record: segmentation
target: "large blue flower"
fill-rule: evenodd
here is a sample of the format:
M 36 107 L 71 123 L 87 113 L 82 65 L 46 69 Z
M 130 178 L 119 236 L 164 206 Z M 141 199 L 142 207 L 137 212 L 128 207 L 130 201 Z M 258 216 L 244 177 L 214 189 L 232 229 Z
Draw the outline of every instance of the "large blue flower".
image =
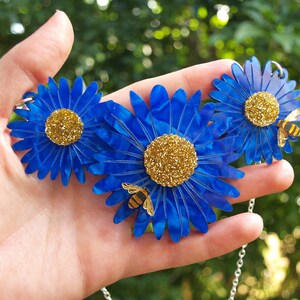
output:
M 113 111 L 105 116 L 106 120 L 115 130 L 107 130 L 99 129 L 97 133 L 113 150 L 103 151 L 94 157 L 99 161 L 88 169 L 94 174 L 104 174 L 108 175 L 94 186 L 94 192 L 98 194 L 112 192 L 106 202 L 110 206 L 120 204 L 113 221 L 118 223 L 137 212 L 133 233 L 138 237 L 142 235 L 151 221 L 157 239 L 161 238 L 167 225 L 172 241 L 178 242 L 182 236 L 188 236 L 190 229 L 190 221 L 199 232 L 207 232 L 209 223 L 217 219 L 212 207 L 216 207 L 225 211 L 230 211 L 232 207 L 225 197 L 235 197 L 239 196 L 239 191 L 223 179 L 230 178 L 239 178 L 243 177 L 243 173 L 227 164 L 236 159 L 232 146 L 234 139 L 230 137 L 221 137 L 227 130 L 230 120 L 224 119 L 211 124 L 210 120 L 214 110 L 214 105 L 208 102 L 200 111 L 201 91 L 196 92 L 188 101 L 185 91 L 181 89 L 176 92 L 170 101 L 168 94 L 163 86 L 157 85 L 153 89 L 150 95 L 150 109 L 145 103 L 135 92 L 130 93 L 131 102 L 135 115 L 121 105 L 115 104 Z
M 96 134 L 96 128 L 100 126 L 109 104 L 99 104 L 101 93 L 98 93 L 98 86 L 96 82 L 93 82 L 83 91 L 84 86 L 82 78 L 78 77 L 75 81 L 71 91 L 66 78 L 61 78 L 58 87 L 52 78 L 49 78 L 48 87 L 39 84 L 37 93 L 28 92 L 23 96 L 33 100 L 22 107 L 14 110 L 23 120 L 11 122 L 8 126 L 11 130 L 11 135 L 22 139 L 13 145 L 13 149 L 17 151 L 29 150 L 22 158 L 22 162 L 27 164 L 25 171 L 29 174 L 38 171 L 37 175 L 39 179 L 44 179 L 51 170 L 50 179 L 55 180 L 61 171 L 61 180 L 64 185 L 68 184 L 72 170 L 81 184 L 85 181 L 85 176 L 84 167 L 96 162 L 93 157 L 96 152 L 98 153 L 103 147 L 108 148 L 99 138 Z
M 253 162 L 260 162 L 263 158 L 268 164 L 272 163 L 273 157 L 278 160 L 282 159 L 281 147 L 287 153 L 293 152 L 288 140 L 294 141 L 295 137 L 291 136 L 280 127 L 278 122 L 287 118 L 291 112 L 300 107 L 300 102 L 295 99 L 300 95 L 300 90 L 294 90 L 296 85 L 296 81 L 288 81 L 288 72 L 284 69 L 279 68 L 275 73 L 272 69 L 272 62 L 268 61 L 262 71 L 259 61 L 254 57 L 246 61 L 243 68 L 235 62 L 232 66 L 232 70 L 233 78 L 225 73 L 221 79 L 216 79 L 212 82 L 216 89 L 210 93 L 210 97 L 220 102 L 216 104 L 217 114 L 212 118 L 215 120 L 219 118 L 230 117 L 232 121 L 229 131 L 229 136 L 236 136 L 240 138 L 238 142 L 240 144 L 238 150 L 241 156 L 245 152 L 245 163 L 250 164 Z M 298 112 L 296 111 L 293 122 Z

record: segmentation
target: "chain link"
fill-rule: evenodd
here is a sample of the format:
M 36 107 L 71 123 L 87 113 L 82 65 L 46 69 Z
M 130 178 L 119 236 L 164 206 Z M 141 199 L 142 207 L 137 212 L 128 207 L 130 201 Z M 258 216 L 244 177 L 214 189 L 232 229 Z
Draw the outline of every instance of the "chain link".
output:
M 101 290 L 105 299 L 108 300 L 112 300 L 111 296 L 109 292 L 106 287 L 103 287 Z
M 234 273 L 234 277 L 235 276 L 232 282 L 232 288 L 230 292 L 230 296 L 229 296 L 228 300 L 234 300 L 236 295 L 237 289 L 239 282 L 240 277 L 242 272 L 241 273 L 241 269 L 244 263 L 244 258 L 246 254 L 246 248 L 248 244 L 244 244 L 239 252 L 239 258 L 236 265 L 237 265 L 237 267 Z M 249 201 L 248 212 L 254 213 L 253 212 L 253 211 L 255 203 L 255 198 L 253 198 Z
M 30 103 L 31 103 L 35 100 L 34 99 L 33 97 L 28 97 L 24 99 L 21 99 L 15 106 L 16 109 L 28 109 L 27 105 L 25 104 Z

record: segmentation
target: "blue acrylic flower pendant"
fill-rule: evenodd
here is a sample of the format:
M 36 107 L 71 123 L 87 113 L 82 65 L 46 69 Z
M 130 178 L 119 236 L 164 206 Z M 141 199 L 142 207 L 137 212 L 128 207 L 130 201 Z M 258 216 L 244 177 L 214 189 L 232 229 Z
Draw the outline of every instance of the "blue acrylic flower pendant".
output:
M 84 91 L 84 84 L 82 78 L 78 77 L 75 81 L 71 90 L 66 79 L 61 77 L 58 86 L 52 78 L 49 78 L 48 87 L 39 84 L 37 93 L 28 92 L 23 96 L 27 99 L 21 102 L 22 105 L 15 109 L 15 113 L 23 119 L 12 122 L 7 127 L 11 129 L 11 136 L 21 139 L 13 145 L 13 149 L 17 151 L 27 151 L 20 161 L 27 164 L 25 171 L 29 174 L 36 172 L 39 179 L 45 178 L 49 173 L 52 180 L 56 179 L 60 172 L 63 185 L 68 185 L 72 170 L 75 173 L 77 180 L 81 183 L 85 182 L 85 174 L 84 169 L 91 164 L 95 162 L 94 155 L 107 147 L 96 134 L 96 129 L 101 127 L 104 115 L 108 109 L 111 102 L 100 104 L 101 95 L 98 91 L 98 86 L 96 82 L 92 82 Z
M 282 154 L 281 149 L 288 153 L 292 151 L 289 141 L 295 141 L 300 134 L 298 127 L 291 122 L 299 121 L 300 108 L 300 101 L 296 99 L 300 96 L 300 90 L 295 90 L 296 85 L 296 81 L 288 81 L 288 72 L 276 63 L 269 60 L 263 69 L 256 57 L 246 61 L 243 68 L 235 62 L 232 66 L 232 76 L 225 74 L 220 79 L 216 79 L 212 82 L 216 90 L 210 93 L 211 98 L 217 101 L 216 108 L 217 113 L 213 117 L 214 120 L 231 117 L 232 122 L 229 128 L 228 136 L 235 136 L 239 138 L 237 147 L 240 155 L 244 154 L 246 164 L 257 163 L 264 159 L 268 164 L 272 163 L 273 159 L 282 160 Z M 272 69 L 273 62 L 278 69 L 275 73 Z
M 234 152 L 235 137 L 223 137 L 230 125 L 231 120 L 227 118 L 211 123 L 211 117 L 214 112 L 214 104 L 210 103 L 205 104 L 200 111 L 201 93 L 197 91 L 189 100 L 184 90 L 180 89 L 170 99 L 165 87 L 158 85 L 153 88 L 150 97 L 150 108 L 139 95 L 132 91 L 130 97 L 134 113 L 132 113 L 121 105 L 115 104 L 112 111 L 104 117 L 112 130 L 97 129 L 98 136 L 112 148 L 95 155 L 97 163 L 90 166 L 89 171 L 94 174 L 107 176 L 94 186 L 94 192 L 98 194 L 112 192 L 105 204 L 111 206 L 118 205 L 118 209 L 114 217 L 114 222 L 119 223 L 131 215 L 136 216 L 133 232 L 136 237 L 143 235 L 148 225 L 152 223 L 155 236 L 159 240 L 167 228 L 172 240 L 178 242 L 183 236 L 187 236 L 190 231 L 190 224 L 199 231 L 205 233 L 208 229 L 208 223 L 216 221 L 216 216 L 213 207 L 230 212 L 232 208 L 226 197 L 237 197 L 240 192 L 225 180 L 243 178 L 244 173 L 228 165 L 238 157 Z

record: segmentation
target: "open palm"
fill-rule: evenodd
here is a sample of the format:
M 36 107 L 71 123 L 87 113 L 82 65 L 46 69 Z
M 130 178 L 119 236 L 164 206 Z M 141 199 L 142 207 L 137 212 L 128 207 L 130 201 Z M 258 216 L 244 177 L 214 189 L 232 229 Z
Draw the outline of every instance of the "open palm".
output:
M 53 181 L 47 179 L 40 181 L 34 175 L 26 175 L 19 158 L 11 148 L 12 141 L 6 126 L 14 105 L 22 96 L 25 91 L 33 90 L 38 83 L 44 83 L 48 76 L 53 76 L 63 64 L 71 49 L 73 41 L 72 26 L 64 13 L 58 11 L 48 22 L 29 38 L 15 47 L 0 60 L 0 213 L 0 292 L 4 299 L 81 299 L 101 288 L 122 278 L 152 271 L 194 263 L 227 253 L 256 238 L 262 229 L 262 222 L 259 216 L 248 213 L 232 216 L 211 225 L 208 234 L 193 232 L 178 244 L 171 242 L 166 234 L 161 241 L 156 241 L 154 235 L 146 234 L 139 239 L 133 237 L 131 231 L 132 219 L 115 226 L 112 222 L 115 209 L 105 206 L 105 197 L 92 194 L 92 186 L 99 179 L 89 174 L 86 184 L 82 185 L 72 178 L 69 186 L 63 187 L 59 180 Z M 211 80 L 230 70 L 231 61 L 218 61 L 207 64 L 194 66 L 174 73 L 136 83 L 110 95 L 107 99 L 113 99 L 129 106 L 129 89 L 134 90 L 145 99 L 154 85 L 158 83 L 163 84 L 171 95 L 177 88 L 185 88 L 189 95 L 201 88 L 205 98 L 211 88 Z M 242 196 L 230 202 L 239 202 L 263 195 L 280 191 L 288 187 L 293 179 L 293 170 L 287 162 L 281 161 L 269 166 L 261 165 L 242 168 L 246 173 L 245 178 L 232 183 L 240 189 Z M 136 259 L 138 253 L 144 253 Z

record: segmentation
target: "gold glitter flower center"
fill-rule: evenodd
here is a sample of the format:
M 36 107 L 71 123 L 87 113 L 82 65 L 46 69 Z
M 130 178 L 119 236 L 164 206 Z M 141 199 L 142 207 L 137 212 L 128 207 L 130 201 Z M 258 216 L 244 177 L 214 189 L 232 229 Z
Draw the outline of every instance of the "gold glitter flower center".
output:
M 83 130 L 83 124 L 80 118 L 76 113 L 71 110 L 63 108 L 53 111 L 46 121 L 45 128 L 45 132 L 48 138 L 54 143 L 60 145 L 66 146 L 71 144 L 79 140 L 82 134 Z
M 152 180 L 161 185 L 170 187 L 177 186 L 188 180 L 193 173 L 195 168 L 197 165 L 197 157 L 195 149 L 192 143 L 185 139 L 175 134 L 168 134 L 156 138 L 150 143 L 144 153 L 144 163 L 147 173 L 151 178 Z
M 267 92 L 259 92 L 254 94 L 246 100 L 245 105 L 245 116 L 252 124 L 260 127 L 264 127 L 269 125 L 275 122 L 278 117 L 279 113 L 279 105 L 277 99 L 271 94 Z

